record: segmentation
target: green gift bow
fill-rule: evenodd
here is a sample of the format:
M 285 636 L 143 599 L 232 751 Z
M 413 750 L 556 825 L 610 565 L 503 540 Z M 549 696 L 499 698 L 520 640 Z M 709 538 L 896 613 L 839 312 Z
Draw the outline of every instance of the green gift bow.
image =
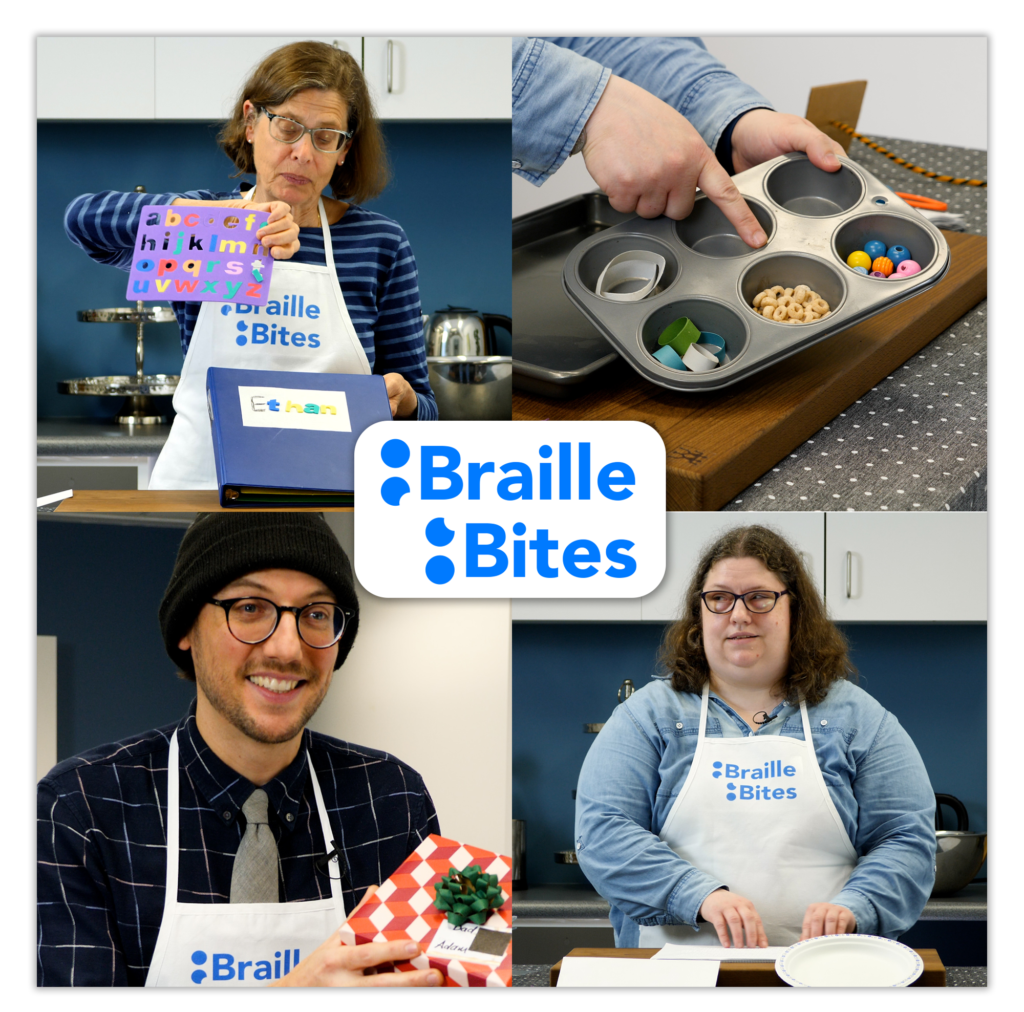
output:
M 450 866 L 448 875 L 443 877 L 435 887 L 435 899 L 433 905 L 439 910 L 445 912 L 449 923 L 456 927 L 460 926 L 468 920 L 479 925 L 485 924 L 491 910 L 500 908 L 505 900 L 496 875 L 483 873 L 479 865 L 471 865 L 460 872 Z

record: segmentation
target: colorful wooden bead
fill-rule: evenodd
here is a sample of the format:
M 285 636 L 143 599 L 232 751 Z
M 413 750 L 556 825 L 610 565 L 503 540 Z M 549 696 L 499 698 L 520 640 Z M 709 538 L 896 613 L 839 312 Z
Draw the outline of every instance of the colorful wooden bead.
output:
M 911 253 L 907 248 L 900 245 L 895 245 L 886 250 L 886 255 L 892 262 L 894 266 L 898 266 L 902 262 L 911 259 Z
M 885 279 L 889 276 L 880 271 L 872 271 L 869 276 L 871 277 Z
M 855 271 L 864 275 L 867 276 L 869 272 L 868 271 L 867 267 L 863 266 L 853 267 Z
M 861 250 L 853 252 L 848 256 L 846 261 L 849 266 L 853 268 L 861 266 L 869 269 L 872 261 L 870 256 L 865 252 Z
M 886 250 L 885 243 L 879 240 L 871 240 L 864 244 L 864 251 L 874 260 L 885 254 Z
M 887 277 L 894 271 L 894 264 L 890 259 L 884 256 L 879 256 L 874 261 L 872 265 L 872 272 L 880 272 L 883 276 Z
M 921 271 L 921 266 L 915 261 L 908 259 L 901 262 L 896 269 L 896 275 L 900 277 L 908 277 Z

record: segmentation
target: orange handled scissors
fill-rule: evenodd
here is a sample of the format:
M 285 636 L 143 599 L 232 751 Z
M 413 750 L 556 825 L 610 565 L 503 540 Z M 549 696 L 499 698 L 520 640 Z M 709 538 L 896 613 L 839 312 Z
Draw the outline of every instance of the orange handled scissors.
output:
M 894 191 L 898 197 L 902 198 L 909 205 L 916 208 L 937 211 L 947 211 L 948 207 L 947 203 L 929 197 L 896 191 Z

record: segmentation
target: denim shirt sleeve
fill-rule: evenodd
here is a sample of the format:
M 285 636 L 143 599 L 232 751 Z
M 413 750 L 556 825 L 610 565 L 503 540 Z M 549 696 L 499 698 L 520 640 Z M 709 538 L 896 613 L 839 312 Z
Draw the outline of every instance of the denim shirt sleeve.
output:
M 747 85 L 708 52 L 699 38 L 624 38 L 552 37 L 544 39 L 516 39 L 513 46 L 513 157 L 517 173 L 539 186 L 568 156 L 612 74 L 631 81 L 676 109 L 693 125 L 713 151 L 726 128 L 742 114 L 757 108 L 773 108 L 764 96 Z
M 611 904 L 614 924 L 616 910 L 638 924 L 690 924 L 696 931 L 699 908 L 710 892 L 726 885 L 678 856 L 656 833 L 655 806 L 662 779 L 664 744 L 648 711 L 648 694 L 642 695 L 644 702 L 634 708 L 632 699 L 618 706 L 592 745 L 583 764 L 578 785 L 576 811 L 576 851 L 581 868 L 595 889 Z M 616 923 L 617 945 L 637 944 Z
M 893 715 L 883 710 L 877 730 L 865 747 L 859 748 L 856 739 L 848 752 L 848 760 L 855 765 L 851 787 L 856 814 L 855 830 L 850 835 L 860 859 L 845 887 L 830 902 L 847 907 L 856 915 L 858 932 L 896 938 L 916 923 L 930 894 L 935 875 L 934 793 L 922 759 L 911 739 Z
M 586 122 L 604 91 L 612 71 L 567 49 L 536 38 L 514 38 L 512 53 L 512 168 L 517 174 L 539 186 L 564 163 L 569 156 Z

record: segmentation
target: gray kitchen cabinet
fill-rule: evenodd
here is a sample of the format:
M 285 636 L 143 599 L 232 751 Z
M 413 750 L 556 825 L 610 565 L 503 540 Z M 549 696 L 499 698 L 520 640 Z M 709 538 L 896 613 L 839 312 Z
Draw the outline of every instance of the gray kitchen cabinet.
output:
M 498 120 L 511 118 L 511 39 L 507 37 L 392 37 L 364 37 L 364 71 L 376 103 L 378 114 L 383 120 Z
M 154 118 L 155 94 L 153 69 L 154 38 L 132 36 L 109 37 L 41 37 L 37 39 L 37 115 L 38 119 L 141 120 Z
M 826 524 L 826 597 L 831 617 L 838 622 L 984 622 L 987 618 L 987 513 L 828 513 Z

